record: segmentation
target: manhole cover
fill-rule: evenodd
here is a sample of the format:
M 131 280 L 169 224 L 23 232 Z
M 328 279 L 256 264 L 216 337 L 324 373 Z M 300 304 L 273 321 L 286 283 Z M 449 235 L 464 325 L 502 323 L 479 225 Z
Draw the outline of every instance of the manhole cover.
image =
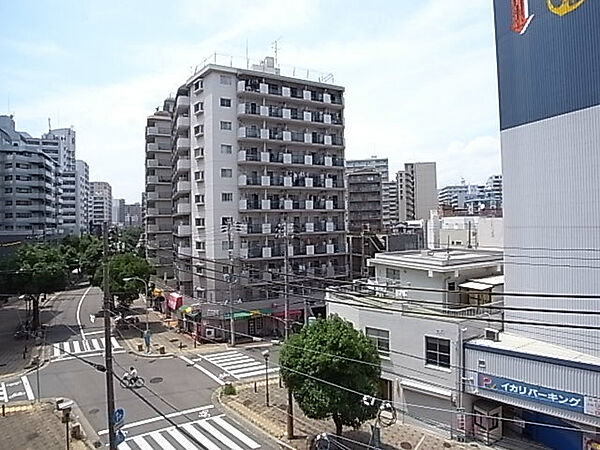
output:
M 176 338 L 174 339 L 170 339 L 170 342 L 177 342 L 180 340 Z
M 163 378 L 161 377 L 152 377 L 149 382 L 153 384 L 159 383 L 163 381 Z
M 35 439 L 40 436 L 38 432 L 34 432 L 32 433 L 28 433 L 27 436 L 27 440 L 31 440 Z
M 92 414 L 96 414 L 100 412 L 101 411 L 97 408 L 92 408 L 94 409 L 89 410 L 88 413 L 94 415 Z
M 413 445 L 408 442 L 402 442 L 400 445 L 401 448 L 405 450 L 411 450 Z
M 444 442 L 443 445 L 443 447 L 447 448 L 451 448 L 452 446 L 452 444 L 447 442 Z

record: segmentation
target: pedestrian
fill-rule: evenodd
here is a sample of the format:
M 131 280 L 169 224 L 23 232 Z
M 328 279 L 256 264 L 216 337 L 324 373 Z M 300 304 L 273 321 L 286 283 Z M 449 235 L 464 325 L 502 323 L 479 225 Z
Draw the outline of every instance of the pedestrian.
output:
M 150 353 L 150 330 L 148 329 L 147 328 L 144 332 L 143 336 L 146 347 L 147 353 Z

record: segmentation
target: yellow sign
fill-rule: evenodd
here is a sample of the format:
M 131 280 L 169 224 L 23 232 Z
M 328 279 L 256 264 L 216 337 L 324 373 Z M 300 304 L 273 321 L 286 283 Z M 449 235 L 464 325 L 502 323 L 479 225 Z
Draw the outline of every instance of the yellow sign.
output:
M 559 5 L 554 4 L 553 0 L 546 0 L 548 9 L 553 13 L 561 17 L 573 11 L 583 4 L 585 0 L 561 0 Z

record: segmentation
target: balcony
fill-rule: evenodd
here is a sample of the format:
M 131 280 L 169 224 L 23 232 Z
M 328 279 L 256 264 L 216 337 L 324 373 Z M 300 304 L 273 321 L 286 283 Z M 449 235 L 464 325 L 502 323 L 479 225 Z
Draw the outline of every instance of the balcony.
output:
M 171 209 L 163 208 L 148 208 L 147 211 L 147 215 L 150 216 L 171 216 Z
M 176 173 L 189 171 L 191 167 L 191 161 L 188 159 L 179 159 L 176 164 Z
M 171 135 L 171 131 L 169 128 L 165 127 L 147 127 L 146 130 L 146 135 L 149 136 L 169 136 Z
M 184 151 L 189 151 L 190 147 L 190 139 L 185 137 L 179 137 L 177 138 L 176 145 L 176 150 L 177 152 Z
M 190 125 L 190 120 L 189 116 L 181 116 L 177 118 L 176 123 L 176 128 L 178 131 L 181 130 L 185 130 L 189 129 Z
M 177 192 L 182 193 L 186 193 L 190 192 L 191 186 L 191 184 L 188 180 L 185 180 L 177 182 L 176 187 Z
M 183 96 L 179 95 L 176 100 L 176 110 L 179 111 L 184 111 L 189 109 L 190 103 L 190 98 L 187 96 Z
M 188 246 L 179 246 L 177 249 L 177 253 L 178 257 L 183 258 L 191 258 L 192 256 L 192 248 Z
M 170 234 L 172 233 L 172 229 L 168 227 L 162 226 L 155 224 L 148 224 L 146 228 L 148 233 L 161 233 Z
M 181 203 L 177 204 L 176 209 L 175 208 L 176 215 L 185 215 L 190 214 L 191 209 L 189 203 Z
M 178 225 L 176 229 L 177 235 L 180 236 L 190 236 L 191 234 L 191 229 L 190 225 Z

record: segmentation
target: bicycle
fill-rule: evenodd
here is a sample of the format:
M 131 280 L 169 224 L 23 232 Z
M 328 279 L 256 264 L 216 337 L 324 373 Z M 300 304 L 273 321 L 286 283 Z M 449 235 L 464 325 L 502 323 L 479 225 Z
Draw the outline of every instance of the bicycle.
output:
M 128 376 L 127 377 L 123 377 L 120 381 L 120 386 L 123 388 L 140 388 L 144 386 L 145 385 L 145 381 L 142 377 L 138 376 L 135 379 Z

